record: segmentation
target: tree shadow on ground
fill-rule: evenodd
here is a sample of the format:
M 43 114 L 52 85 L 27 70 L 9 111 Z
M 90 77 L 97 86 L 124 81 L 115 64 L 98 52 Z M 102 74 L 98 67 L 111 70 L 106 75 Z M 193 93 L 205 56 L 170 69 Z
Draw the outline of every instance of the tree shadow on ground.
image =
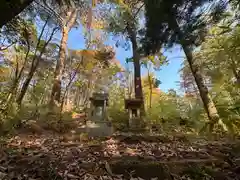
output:
M 239 146 L 233 143 L 227 142 L 203 143 L 183 141 L 172 137 L 165 137 L 164 142 L 162 137 L 132 136 L 114 136 L 106 138 L 96 138 L 83 141 L 75 139 L 67 140 L 58 134 L 29 135 L 25 134 L 3 139 L 1 143 L 0 160 L 0 179 L 12 179 L 16 178 L 23 179 L 42 179 L 46 180 L 59 179 L 83 179 L 87 177 L 94 179 L 129 179 L 132 177 L 140 177 L 144 179 L 149 179 L 157 177 L 159 179 L 183 179 L 188 177 L 192 179 L 203 179 L 209 177 L 213 179 L 236 179 L 240 177 L 238 163 L 233 160 L 239 157 Z

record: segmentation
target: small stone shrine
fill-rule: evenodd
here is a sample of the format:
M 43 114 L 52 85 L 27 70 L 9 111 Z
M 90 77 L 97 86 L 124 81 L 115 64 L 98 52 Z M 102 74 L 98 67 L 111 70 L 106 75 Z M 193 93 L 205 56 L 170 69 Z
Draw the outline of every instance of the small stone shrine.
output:
M 86 130 L 90 137 L 91 136 L 109 136 L 113 133 L 113 129 L 111 123 L 108 121 L 106 107 L 107 109 L 108 103 L 108 93 L 93 93 L 92 97 L 90 99 L 90 106 L 89 117 L 89 121 L 86 122 Z
M 141 99 L 126 99 L 125 102 L 125 109 L 129 110 L 128 111 L 129 119 L 129 127 L 133 128 L 137 128 L 139 126 L 141 118 L 140 109 L 141 109 L 142 101 Z
M 90 97 L 90 114 L 91 112 L 90 117 L 89 115 L 91 121 L 105 121 L 107 116 L 106 115 L 106 108 L 108 105 L 108 94 L 106 93 L 93 93 L 92 97 Z

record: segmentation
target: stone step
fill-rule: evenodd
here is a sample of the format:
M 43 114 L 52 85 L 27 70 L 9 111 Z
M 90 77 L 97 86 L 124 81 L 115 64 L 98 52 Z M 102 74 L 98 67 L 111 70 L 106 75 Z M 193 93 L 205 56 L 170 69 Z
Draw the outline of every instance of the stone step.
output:
M 97 122 L 87 121 L 85 125 L 82 126 L 77 128 L 76 130 L 75 128 L 75 133 L 87 133 L 89 137 L 100 137 L 111 136 L 113 133 L 113 127 L 110 123 L 106 121 L 107 122 Z

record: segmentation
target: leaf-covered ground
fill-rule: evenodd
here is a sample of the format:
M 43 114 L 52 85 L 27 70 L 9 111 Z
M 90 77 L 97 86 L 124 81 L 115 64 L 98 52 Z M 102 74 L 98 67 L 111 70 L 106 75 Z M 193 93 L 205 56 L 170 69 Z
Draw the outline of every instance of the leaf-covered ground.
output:
M 240 179 L 240 164 L 238 159 L 240 152 L 240 144 L 237 140 L 233 141 L 225 139 L 217 141 L 207 141 L 203 139 L 197 139 L 190 141 L 183 136 L 173 136 L 161 135 L 157 136 L 117 135 L 108 138 L 94 139 L 90 139 L 84 138 L 79 135 L 74 136 L 69 134 L 63 136 L 50 133 L 44 133 L 44 135 L 28 135 L 24 134 L 2 139 L 0 157 L 0 180 L 16 179 L 37 180 L 80 179 L 94 179 L 98 180 L 111 179 L 198 179 Z

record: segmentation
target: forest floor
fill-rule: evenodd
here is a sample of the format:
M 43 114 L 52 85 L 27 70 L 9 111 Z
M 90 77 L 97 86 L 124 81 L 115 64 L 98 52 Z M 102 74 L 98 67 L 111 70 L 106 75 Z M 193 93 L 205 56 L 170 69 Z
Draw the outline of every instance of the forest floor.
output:
M 240 179 L 240 140 L 231 140 L 224 138 L 214 141 L 210 141 L 203 138 L 189 138 L 183 135 L 131 135 L 127 134 L 121 135 L 120 134 L 105 138 L 96 138 L 94 139 L 84 138 L 79 135 L 73 134 L 62 135 L 50 132 L 45 132 L 41 134 L 20 133 L 16 136 L 12 135 L 1 139 L 0 160 L 0 180 L 20 179 L 35 180 L 59 180 L 64 179 L 105 180 L 112 179 L 116 180 L 125 179 L 133 179 L 137 180 L 144 179 L 177 179 L 200 179 L 215 179 L 220 180 L 227 179 Z

